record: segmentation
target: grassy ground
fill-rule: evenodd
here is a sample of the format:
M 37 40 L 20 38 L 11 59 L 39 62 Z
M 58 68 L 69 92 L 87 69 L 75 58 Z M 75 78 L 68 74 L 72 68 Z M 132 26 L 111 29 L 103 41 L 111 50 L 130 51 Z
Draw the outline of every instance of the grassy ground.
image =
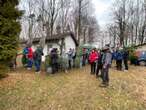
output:
M 32 72 L 27 71 L 22 69 L 15 72 L 10 73 L 9 77 L 2 80 L 0 80 L 0 110 L 146 110 L 146 67 L 137 67 L 131 66 L 129 72 L 119 72 L 114 69 L 110 69 L 110 86 L 107 88 L 103 88 L 99 87 L 101 80 L 97 79 L 93 76 L 89 74 L 90 72 L 89 66 L 86 67 L 81 69 L 73 70 L 68 73 L 59 73 L 54 75 L 50 75 L 46 76 L 43 72 L 42 75 L 36 75 Z

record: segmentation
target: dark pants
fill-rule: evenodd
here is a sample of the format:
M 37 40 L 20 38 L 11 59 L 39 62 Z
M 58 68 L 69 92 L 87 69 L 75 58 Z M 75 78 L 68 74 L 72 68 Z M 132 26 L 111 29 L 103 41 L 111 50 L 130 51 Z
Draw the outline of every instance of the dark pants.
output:
M 91 74 L 95 74 L 96 70 L 96 63 L 94 62 L 92 63 L 91 64 Z
M 126 59 L 124 59 L 125 70 L 128 70 L 128 60 Z
M 57 71 L 58 73 L 58 65 L 59 64 L 56 63 L 52 64 L 52 74 L 56 73 Z
M 36 70 L 36 72 L 39 72 L 40 70 L 41 64 L 41 60 L 38 60 L 34 62 Z
M 111 66 L 107 65 L 105 69 L 104 67 L 102 70 L 102 79 L 104 84 L 109 83 L 109 67 Z
M 85 66 L 86 65 L 86 61 L 85 57 L 82 61 L 82 66 Z
M 122 70 L 122 60 L 117 60 L 116 62 L 117 66 L 117 70 Z
M 99 71 L 101 71 L 101 76 L 102 74 L 102 64 L 97 64 L 96 76 L 99 76 Z
M 73 59 L 73 66 L 75 69 L 76 64 L 75 66 L 75 59 Z
M 69 69 L 73 68 L 72 67 L 71 62 L 73 61 L 71 60 L 68 61 L 69 65 Z

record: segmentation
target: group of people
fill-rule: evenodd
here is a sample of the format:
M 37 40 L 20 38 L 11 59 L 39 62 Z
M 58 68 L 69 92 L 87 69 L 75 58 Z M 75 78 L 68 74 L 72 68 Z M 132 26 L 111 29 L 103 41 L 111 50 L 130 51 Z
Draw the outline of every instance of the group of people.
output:
M 124 48 L 124 49 L 119 50 L 121 49 L 119 49 L 113 50 L 112 56 L 112 60 L 115 60 L 116 62 L 116 64 L 117 70 L 121 70 L 120 71 L 124 70 L 128 71 L 128 63 L 129 55 L 129 51 L 128 50 Z
M 33 49 L 32 49 L 31 45 L 27 45 L 23 50 L 22 64 L 29 70 L 31 70 L 33 66 L 34 63 L 36 73 L 40 73 L 41 68 L 42 56 L 44 55 L 43 52 L 43 48 L 41 46 L 37 46 L 37 47 L 33 53 Z M 50 52 L 48 52 L 49 60 L 50 65 L 49 65 L 51 68 L 51 73 L 53 74 L 57 72 L 58 72 L 60 66 L 59 61 L 60 54 L 59 53 L 57 48 L 52 48 Z M 76 54 L 75 49 L 71 49 L 71 47 L 67 53 L 64 52 L 65 54 L 66 55 L 62 54 L 62 57 L 65 58 L 66 56 L 67 62 L 64 62 L 65 64 L 67 63 L 67 66 L 63 68 L 67 69 L 65 70 L 70 69 L 75 66 L 75 62 Z
M 41 46 L 38 46 L 34 52 L 33 51 L 32 47 L 30 46 L 32 45 L 30 45 L 26 46 L 23 50 L 23 53 L 22 62 L 24 66 L 25 67 L 29 70 L 31 70 L 33 65 L 34 64 L 36 72 L 39 73 L 40 72 L 42 59 L 43 53 L 43 48 L 42 50 Z
M 91 74 L 93 75 L 95 74 L 97 78 L 100 77 L 102 78 L 102 85 L 100 86 L 108 86 L 109 84 L 109 70 L 112 60 L 112 54 L 109 47 L 107 46 L 106 46 L 102 49 L 104 50 L 99 50 L 99 51 L 95 49 L 92 50 L 89 56 L 89 61 L 91 65 Z M 100 70 L 100 74 L 99 72 Z
M 125 49 L 121 50 L 117 49 L 116 50 L 112 49 L 107 45 L 101 50 L 98 50 L 95 48 L 90 51 L 92 52 L 87 53 L 85 48 L 82 51 L 82 56 L 81 58 L 82 66 L 85 66 L 86 62 L 90 63 L 91 65 L 91 74 L 94 75 L 92 74 L 96 75 L 97 78 L 100 77 L 102 78 L 102 85 L 104 86 L 108 86 L 109 84 L 109 68 L 110 68 L 113 61 L 114 59 L 116 62 L 117 71 L 118 70 L 123 70 L 123 68 L 126 70 L 128 70 L 128 64 L 129 52 Z M 34 52 L 30 44 L 23 49 L 23 53 L 22 62 L 25 68 L 26 66 L 28 70 L 32 69 L 33 64 L 34 64 L 36 72 L 39 73 L 41 69 L 41 65 L 43 53 L 43 48 L 40 47 L 42 46 L 38 46 Z M 60 64 L 59 63 L 59 56 L 57 48 L 52 48 L 49 54 L 49 55 L 51 70 L 52 74 L 58 72 Z M 65 66 L 66 64 L 69 66 L 63 67 L 67 70 L 68 69 L 72 69 L 70 68 L 75 67 L 76 52 L 75 49 L 71 49 L 71 47 L 66 54 L 65 52 L 62 53 L 62 57 L 67 59 L 67 62 L 64 62 Z M 123 66 L 122 64 L 124 64 L 124 68 Z
M 126 70 L 127 72 L 128 68 L 128 63 L 129 53 L 127 49 L 123 49 L 121 50 L 117 48 L 116 50 L 112 49 L 107 45 L 102 49 L 104 50 L 99 50 L 99 51 L 95 49 L 92 50 L 89 56 L 89 61 L 91 65 L 91 74 L 95 74 L 97 78 L 100 77 L 101 77 L 103 82 L 102 81 L 102 86 L 108 86 L 109 84 L 109 69 L 111 66 L 113 61 L 116 61 L 116 66 L 117 70 L 121 70 L 119 71 Z M 99 73 L 100 70 L 100 75 Z

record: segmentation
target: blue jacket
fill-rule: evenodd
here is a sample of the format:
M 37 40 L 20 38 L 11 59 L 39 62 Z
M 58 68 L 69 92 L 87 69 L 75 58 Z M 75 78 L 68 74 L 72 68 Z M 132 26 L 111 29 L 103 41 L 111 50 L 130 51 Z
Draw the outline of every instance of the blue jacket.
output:
M 116 54 L 116 60 L 123 60 L 123 53 L 121 51 L 117 51 Z

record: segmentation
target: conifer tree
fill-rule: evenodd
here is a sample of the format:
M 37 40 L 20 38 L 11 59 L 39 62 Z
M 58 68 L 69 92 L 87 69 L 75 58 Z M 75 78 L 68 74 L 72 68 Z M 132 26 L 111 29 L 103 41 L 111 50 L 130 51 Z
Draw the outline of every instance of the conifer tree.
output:
M 0 68 L 1 70 L 4 66 L 8 65 L 8 64 L 13 58 L 16 54 L 18 45 L 18 41 L 20 30 L 21 32 L 21 27 L 18 19 L 21 17 L 22 13 L 23 12 L 19 10 L 17 6 L 19 4 L 19 0 L 0 0 Z

